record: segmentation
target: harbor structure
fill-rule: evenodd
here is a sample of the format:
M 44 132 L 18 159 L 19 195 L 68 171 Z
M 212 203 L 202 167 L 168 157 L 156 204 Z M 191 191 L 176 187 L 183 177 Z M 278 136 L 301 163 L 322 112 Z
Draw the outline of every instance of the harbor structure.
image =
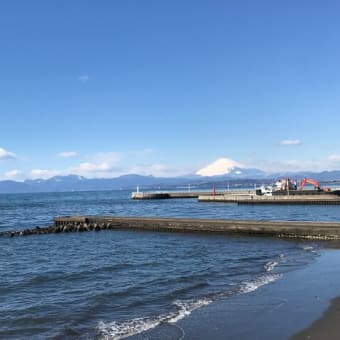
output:
M 233 235 L 264 236 L 318 240 L 340 240 L 340 222 L 296 221 L 273 221 L 251 220 L 211 219 L 175 218 L 137 217 L 101 216 L 59 216 L 54 218 L 54 224 L 47 227 L 38 227 L 17 231 L 0 232 L 1 237 L 7 236 L 11 237 L 20 236 L 66 233 L 73 232 L 77 233 L 90 231 L 113 230 L 131 230 L 165 232 L 212 233 L 217 233 Z

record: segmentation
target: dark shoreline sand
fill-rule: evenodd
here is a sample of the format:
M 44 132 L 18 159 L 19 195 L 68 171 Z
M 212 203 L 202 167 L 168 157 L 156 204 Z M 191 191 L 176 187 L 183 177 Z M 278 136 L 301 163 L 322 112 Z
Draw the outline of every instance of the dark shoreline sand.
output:
M 325 312 L 320 319 L 317 320 L 309 327 L 291 337 L 291 340 L 313 339 L 318 340 L 324 339 L 331 340 L 336 340 L 340 338 L 340 296 L 332 300 L 329 308 Z
M 321 249 L 321 254 L 314 262 L 300 269 L 287 273 L 280 279 L 272 283 L 263 286 L 252 292 L 228 298 L 218 301 L 194 311 L 192 314 L 174 324 L 165 324 L 131 338 L 138 339 L 193 339 L 197 340 L 214 339 L 259 339 L 263 340 L 280 339 L 289 339 L 295 335 L 294 339 L 333 339 L 331 334 L 339 334 L 340 329 L 334 320 L 340 315 L 340 299 L 333 299 L 340 296 L 340 249 Z M 330 305 L 332 299 L 333 301 L 332 307 L 327 310 Z M 333 326 L 333 331 L 328 328 Z
M 315 262 L 299 270 L 287 273 L 283 278 L 262 287 L 253 292 L 218 302 L 200 310 L 178 323 L 184 331 L 187 339 L 203 339 L 207 338 L 220 339 L 288 339 L 295 334 L 308 327 L 316 320 L 320 318 L 329 306 L 331 300 L 340 295 L 340 251 L 332 249 L 323 249 Z M 328 338 L 328 331 L 326 336 L 322 339 Z M 327 320 L 330 314 L 326 313 Z

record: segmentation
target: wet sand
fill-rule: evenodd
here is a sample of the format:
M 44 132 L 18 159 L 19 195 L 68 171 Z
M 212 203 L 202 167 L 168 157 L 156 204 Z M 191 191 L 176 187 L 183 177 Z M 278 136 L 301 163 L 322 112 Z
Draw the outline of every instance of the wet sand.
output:
M 231 339 L 259 339 L 263 340 L 298 339 L 339 339 L 340 329 L 340 298 L 335 298 L 340 296 L 340 250 L 324 249 L 316 260 L 306 267 L 287 273 L 281 278 L 274 282 L 260 287 L 255 291 L 221 300 L 196 310 L 190 315 L 174 324 L 161 325 L 152 330 L 137 335 L 132 339 L 193 339 L 197 340 L 212 339 L 220 340 Z M 332 300 L 333 302 L 328 310 Z
M 321 256 L 313 263 L 299 270 L 288 273 L 280 279 L 270 284 L 260 287 L 256 291 L 224 300 L 201 309 L 186 319 L 181 320 L 178 324 L 184 331 L 187 339 L 205 339 L 209 338 L 218 339 L 288 339 L 295 334 L 308 327 L 322 316 L 329 306 L 331 300 L 340 295 L 340 250 L 328 250 L 321 250 Z M 325 333 L 328 324 L 324 321 L 321 328 L 320 323 L 313 330 L 317 329 L 322 339 L 330 339 L 329 332 Z M 334 320 L 334 308 L 331 308 L 325 319 L 330 323 Z M 313 336 L 312 339 L 319 339 Z
M 340 337 L 340 297 L 336 297 L 338 298 L 333 299 L 329 308 L 325 312 L 320 319 L 316 320 L 311 326 L 300 332 L 294 335 L 290 340 L 296 340 L 309 339 L 322 340 L 326 339 L 331 340 L 338 340 Z

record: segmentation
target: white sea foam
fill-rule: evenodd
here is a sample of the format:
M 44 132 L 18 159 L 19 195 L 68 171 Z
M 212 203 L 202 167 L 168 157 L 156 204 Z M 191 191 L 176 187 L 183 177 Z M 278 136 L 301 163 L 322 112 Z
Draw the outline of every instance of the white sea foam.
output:
M 176 315 L 171 318 L 167 320 L 167 322 L 172 323 L 174 323 L 187 316 L 191 314 L 191 312 L 197 309 L 207 305 L 211 303 L 213 301 L 209 299 L 199 299 L 201 300 L 181 301 L 179 300 L 174 302 L 174 305 L 178 306 L 179 308 L 177 315 Z
M 265 275 L 256 279 L 251 281 L 247 281 L 242 284 L 240 289 L 240 293 L 248 293 L 256 290 L 260 287 L 264 285 L 268 284 L 277 280 L 283 276 L 280 274 L 276 274 L 274 275 Z
M 119 340 L 151 329 L 156 327 L 162 323 L 166 323 L 173 324 L 188 316 L 195 310 L 211 303 L 215 299 L 202 298 L 204 299 L 192 300 L 177 300 L 172 303 L 177 309 L 168 313 L 152 317 L 136 318 L 122 322 L 115 322 L 115 321 L 108 323 L 100 322 L 97 327 L 98 340 Z M 250 281 L 246 281 L 241 284 L 239 291 L 242 294 L 254 291 L 262 286 L 278 280 L 283 275 L 279 274 L 268 274 Z M 268 262 L 268 268 L 273 268 L 278 263 L 274 262 Z M 269 272 L 272 269 L 268 269 Z
M 172 311 L 152 317 L 146 317 L 136 318 L 121 322 L 114 321 L 109 323 L 100 322 L 97 327 L 98 339 L 104 340 L 121 339 L 138 334 L 156 327 L 162 323 L 173 324 L 190 315 L 195 310 L 211 303 L 215 298 L 204 298 L 196 300 L 175 300 L 172 304 L 176 307 Z M 241 294 L 252 292 L 262 286 L 278 280 L 283 275 L 279 274 L 267 274 L 252 280 L 243 282 L 238 291 Z M 265 266 L 266 270 L 271 271 L 277 264 L 277 262 L 268 262 Z
M 304 245 L 303 250 L 309 251 L 313 251 L 314 249 L 314 247 L 312 246 L 305 246 Z
M 153 328 L 157 326 L 162 323 L 175 323 L 178 321 L 191 314 L 191 312 L 203 306 L 207 305 L 212 302 L 210 299 L 202 299 L 198 300 L 192 300 L 184 301 L 178 300 L 173 303 L 177 308 L 177 310 L 167 314 L 163 314 L 158 316 L 147 318 L 137 318 L 123 322 L 115 322 L 115 321 L 108 323 L 100 322 L 97 327 L 98 338 L 102 340 L 122 339 L 130 336 L 135 335 Z
M 268 262 L 264 265 L 264 267 L 267 272 L 272 271 L 275 267 L 276 266 L 278 265 L 278 262 L 272 261 Z
M 116 339 L 116 340 L 125 338 L 142 332 L 155 327 L 162 321 L 156 318 L 152 319 L 144 318 L 136 318 L 134 319 L 119 323 L 114 321 L 110 323 L 99 322 L 98 327 L 97 325 L 98 338 L 103 340 L 107 340 Z

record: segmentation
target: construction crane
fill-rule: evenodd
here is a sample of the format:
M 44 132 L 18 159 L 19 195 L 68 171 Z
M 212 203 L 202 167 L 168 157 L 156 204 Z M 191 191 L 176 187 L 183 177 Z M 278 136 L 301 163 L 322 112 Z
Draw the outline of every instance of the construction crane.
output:
M 300 187 L 299 190 L 303 190 L 306 183 L 307 185 L 307 183 L 313 185 L 315 190 L 321 190 L 320 186 L 318 182 L 312 179 L 308 178 L 303 178 L 301 181 Z

